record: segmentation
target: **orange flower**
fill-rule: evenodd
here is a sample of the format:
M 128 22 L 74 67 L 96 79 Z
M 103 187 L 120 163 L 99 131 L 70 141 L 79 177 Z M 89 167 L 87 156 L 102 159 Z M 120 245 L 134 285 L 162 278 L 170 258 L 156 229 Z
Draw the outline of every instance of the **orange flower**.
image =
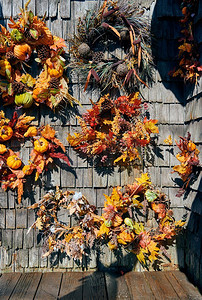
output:
M 130 232 L 129 230 L 125 230 L 123 231 L 119 234 L 117 238 L 118 238 L 118 242 L 121 244 L 126 244 L 132 242 L 134 240 L 134 236 L 135 236 L 133 232 Z
M 61 64 L 59 59 L 56 57 L 52 58 L 50 58 L 46 60 L 47 66 L 48 64 L 48 73 L 51 77 L 55 77 L 58 78 L 62 76 L 63 74 L 63 68 L 62 64 Z

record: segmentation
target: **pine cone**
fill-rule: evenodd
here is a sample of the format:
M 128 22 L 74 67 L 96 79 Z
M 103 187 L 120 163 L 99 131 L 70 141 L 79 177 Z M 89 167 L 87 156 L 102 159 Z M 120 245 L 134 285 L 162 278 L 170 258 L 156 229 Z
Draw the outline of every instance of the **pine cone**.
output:
M 93 29 L 89 32 L 88 39 L 90 44 L 93 43 L 97 36 L 98 35 L 95 29 Z
M 92 56 L 92 59 L 93 63 L 99 63 L 103 60 L 104 56 L 104 53 L 100 51 L 96 52 L 94 52 Z
M 11 51 L 10 51 L 6 53 L 6 59 L 12 64 L 14 64 L 17 60 L 17 59 L 13 52 Z
M 50 50 L 49 46 L 45 45 L 41 45 L 37 47 L 37 50 L 38 58 L 42 60 L 40 61 L 43 61 L 50 57 Z
M 78 48 L 78 50 L 79 54 L 83 57 L 87 57 L 90 53 L 90 48 L 86 43 L 82 43 Z
M 106 99 L 101 103 L 100 116 L 101 117 L 107 117 L 111 116 L 111 110 L 114 106 L 112 101 L 110 99 Z
M 119 76 L 123 77 L 128 73 L 128 69 L 127 65 L 123 63 L 124 64 L 120 64 L 118 65 L 116 70 Z
M 12 83 L 12 87 L 14 94 L 22 94 L 24 92 L 25 86 L 22 82 L 17 82 L 15 79 Z
M 49 82 L 49 87 L 51 88 L 58 89 L 60 84 L 60 79 L 58 78 L 51 78 L 51 80 Z

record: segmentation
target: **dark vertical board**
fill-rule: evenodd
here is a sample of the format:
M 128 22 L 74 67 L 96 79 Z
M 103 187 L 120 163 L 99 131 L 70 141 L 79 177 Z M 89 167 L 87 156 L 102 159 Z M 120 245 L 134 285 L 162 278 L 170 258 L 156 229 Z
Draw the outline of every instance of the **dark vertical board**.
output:
M 57 298 L 59 291 L 62 275 L 62 273 L 58 273 L 44 273 L 42 276 L 42 278 L 37 291 L 35 299 L 39 300 L 43 300 L 48 299 L 48 300 L 57 299 Z
M 104 273 L 100 272 L 84 272 L 83 275 L 83 300 L 106 300 L 107 298 L 105 283 Z
M 183 289 L 187 294 L 188 295 L 188 299 L 197 300 L 202 299 L 202 297 L 198 290 L 197 289 L 194 285 L 190 283 L 185 274 L 179 271 L 174 271 L 173 274 L 176 279 Z
M 108 300 L 133 300 L 133 296 L 131 295 L 126 283 L 124 276 L 120 276 L 114 275 L 108 273 L 104 276 L 106 276 L 106 284 L 107 290 Z
M 179 299 L 178 295 L 176 293 L 173 289 L 170 283 L 162 272 L 146 272 L 144 273 L 146 280 L 147 280 L 154 295 L 156 299 L 166 299 L 164 300 L 170 299 L 175 300 Z
M 62 279 L 61 287 L 58 299 L 65 300 L 69 300 L 82 299 L 82 272 L 68 272 L 63 274 Z
M 164 274 L 167 278 L 171 284 L 173 288 L 176 292 L 179 298 L 183 300 L 187 300 L 189 299 L 188 296 L 181 286 L 178 282 L 174 276 L 172 271 L 168 271 L 164 272 Z
M 42 275 L 41 273 L 26 273 L 22 274 L 17 284 L 14 289 L 10 299 L 15 300 L 29 300 L 33 298 L 35 294 L 39 283 Z
M 15 287 L 21 275 L 20 273 L 6 273 L 8 274 L 3 274 L 0 278 L 0 299 L 3 300 L 9 299 L 10 295 L 12 294 L 13 290 Z
M 125 279 L 130 292 L 133 297 L 133 299 L 140 300 L 150 300 L 155 299 L 155 298 L 148 284 L 146 284 L 144 274 L 143 272 L 130 272 L 124 275 Z

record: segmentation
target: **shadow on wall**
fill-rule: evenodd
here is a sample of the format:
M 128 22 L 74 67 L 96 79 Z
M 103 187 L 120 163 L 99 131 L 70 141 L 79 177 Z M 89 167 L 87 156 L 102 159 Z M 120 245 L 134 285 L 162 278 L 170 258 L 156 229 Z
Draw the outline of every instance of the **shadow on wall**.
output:
M 189 97 L 190 98 L 193 92 L 194 86 L 195 85 L 186 83 L 186 93 L 185 90 L 185 85 L 183 81 L 177 78 L 174 78 L 169 75 L 169 72 L 173 70 L 176 66 L 178 53 L 178 40 L 181 36 L 181 27 L 179 23 L 179 18 L 182 16 L 180 8 L 180 1 L 173 0 L 167 1 L 157 0 L 154 9 L 151 25 L 151 29 L 153 37 L 152 46 L 152 51 L 157 71 L 161 77 L 157 80 L 161 81 L 165 88 L 172 91 L 176 98 L 182 105 L 186 105 L 186 98 Z
M 185 238 L 184 265 L 184 270 L 190 281 L 196 285 L 202 293 L 202 200 L 202 177 L 198 187 L 198 192 L 191 191 L 194 197 L 191 207 L 191 211 L 187 227 L 184 234 Z M 181 260 L 181 254 L 178 250 L 178 259 Z

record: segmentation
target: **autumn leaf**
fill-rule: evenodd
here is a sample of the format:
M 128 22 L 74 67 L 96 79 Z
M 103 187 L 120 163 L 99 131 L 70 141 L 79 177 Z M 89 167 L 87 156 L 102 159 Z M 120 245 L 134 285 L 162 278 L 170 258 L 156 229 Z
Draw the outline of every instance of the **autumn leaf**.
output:
M 140 178 L 136 178 L 135 180 L 140 184 L 146 186 L 146 185 L 150 185 L 151 184 L 150 177 L 149 178 L 148 173 L 143 174 L 145 173 L 143 173 Z
M 148 202 L 152 202 L 159 196 L 153 191 L 148 189 L 147 191 L 146 189 L 145 195 Z
M 168 138 L 167 137 L 164 141 L 165 144 L 172 145 L 173 142 L 172 139 L 171 135 L 169 135 Z
M 40 217 L 38 217 L 35 224 L 38 229 L 41 230 L 43 229 L 43 223 Z
M 145 117 L 144 120 L 144 124 L 145 128 L 148 133 L 159 133 L 158 127 L 154 125 L 159 121 L 155 119 L 147 120 L 147 117 Z
M 135 231 L 135 233 L 139 235 L 140 233 L 144 231 L 144 225 L 141 223 L 135 222 L 133 227 Z
M 48 123 L 41 132 L 41 134 L 45 139 L 49 139 L 50 140 L 54 139 L 55 135 L 55 131 Z
M 98 237 L 105 234 L 108 235 L 110 231 L 110 228 L 105 225 L 105 223 L 103 223 L 100 227 L 100 228 L 97 234 L 98 236 Z

